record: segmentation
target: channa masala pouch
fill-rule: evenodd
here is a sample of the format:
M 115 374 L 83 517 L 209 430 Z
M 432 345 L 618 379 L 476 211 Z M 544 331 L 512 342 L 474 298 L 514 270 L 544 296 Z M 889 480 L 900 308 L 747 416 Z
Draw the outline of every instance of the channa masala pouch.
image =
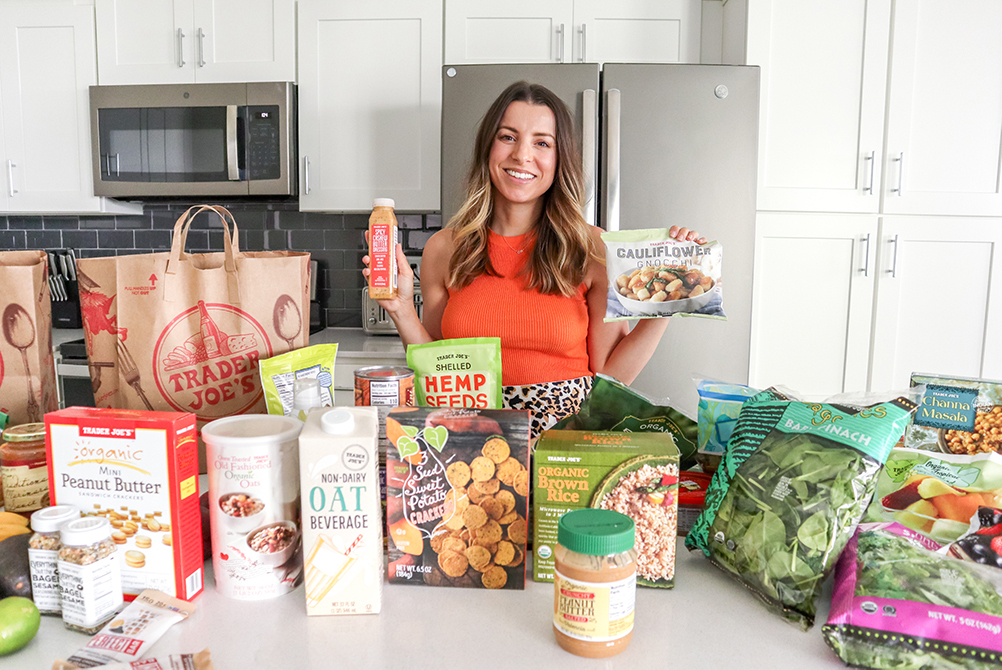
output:
M 500 338 L 494 337 L 447 339 L 407 346 L 407 364 L 415 373 L 416 399 L 418 406 L 459 407 L 486 409 L 502 409 L 502 367 Z

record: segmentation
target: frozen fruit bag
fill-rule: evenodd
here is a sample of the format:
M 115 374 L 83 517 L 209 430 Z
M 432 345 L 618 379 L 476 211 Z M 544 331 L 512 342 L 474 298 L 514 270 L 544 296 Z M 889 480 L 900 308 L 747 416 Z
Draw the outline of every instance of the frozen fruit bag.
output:
M 969 561 L 993 567 L 1002 568 L 1002 509 L 988 506 L 981 506 L 973 517 L 966 533 L 956 540 L 943 548 L 941 552 L 958 559 Z
M 704 244 L 673 239 L 666 229 L 625 230 L 602 233 L 606 248 L 606 263 L 609 286 L 605 321 L 666 317 L 674 315 L 726 319 L 722 304 L 722 247 L 717 241 Z
M 873 493 L 877 473 L 916 409 L 917 393 L 882 401 L 877 395 L 851 399 L 834 398 L 825 403 L 801 402 L 787 392 L 770 388 L 745 401 L 724 456 L 710 483 L 703 510 L 686 539 L 689 550 L 700 549 L 713 563 L 748 587 L 774 611 L 807 631 L 813 624 L 822 585 L 863 514 Z
M 408 345 L 407 350 L 407 365 L 415 372 L 416 401 L 418 406 L 457 407 L 484 409 L 502 409 L 502 363 L 500 338 L 492 337 L 445 339 L 423 344 Z
M 740 384 L 726 383 L 693 377 L 697 384 L 697 392 L 699 397 L 698 410 L 698 449 L 699 453 L 722 455 L 736 423 L 741 407 L 747 399 L 757 394 L 759 390 Z
M 827 643 L 847 665 L 881 670 L 916 669 L 984 669 L 1002 667 L 1002 571 L 949 557 L 938 552 L 939 544 L 897 523 L 860 524 L 836 566 L 831 611 L 822 632 Z
M 292 416 L 294 396 L 294 384 L 296 380 L 304 378 L 315 378 L 319 381 L 321 406 L 332 407 L 334 395 L 333 376 L 338 345 L 337 343 L 315 345 L 291 351 L 260 361 L 259 366 L 268 414 Z

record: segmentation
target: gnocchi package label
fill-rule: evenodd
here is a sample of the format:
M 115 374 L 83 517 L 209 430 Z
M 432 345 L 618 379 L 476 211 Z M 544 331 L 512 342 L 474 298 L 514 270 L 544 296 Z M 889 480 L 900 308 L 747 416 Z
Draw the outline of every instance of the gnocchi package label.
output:
M 126 600 L 131 600 L 149 588 L 189 601 L 203 591 L 201 514 L 199 503 L 196 415 L 188 413 L 73 407 L 45 414 L 46 444 L 51 504 L 70 504 L 79 508 L 84 516 L 104 516 L 110 520 L 121 567 L 121 581 Z
M 386 421 L 387 447 L 387 483 L 388 564 L 389 582 L 438 586 L 497 589 L 524 589 L 528 504 L 530 488 L 529 457 L 529 411 L 399 407 L 390 410 Z
M 722 303 L 722 246 L 715 241 L 702 245 L 693 242 L 676 240 L 670 237 L 668 229 L 617 230 L 601 234 L 606 246 L 606 264 L 609 282 L 609 289 L 605 321 L 682 316 L 726 319 Z

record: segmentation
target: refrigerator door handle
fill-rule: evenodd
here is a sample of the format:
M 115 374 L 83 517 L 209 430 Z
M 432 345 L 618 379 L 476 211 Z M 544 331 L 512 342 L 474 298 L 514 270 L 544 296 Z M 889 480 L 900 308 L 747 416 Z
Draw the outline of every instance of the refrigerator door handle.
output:
M 612 88 L 607 91 L 607 162 L 605 192 L 606 213 L 605 220 L 607 231 L 618 231 L 620 227 L 620 153 L 621 93 L 619 89 Z
M 585 183 L 584 204 L 584 218 L 590 224 L 596 225 L 595 201 L 596 159 L 596 149 L 597 95 L 595 90 L 586 88 L 583 92 L 582 149 L 582 164 Z

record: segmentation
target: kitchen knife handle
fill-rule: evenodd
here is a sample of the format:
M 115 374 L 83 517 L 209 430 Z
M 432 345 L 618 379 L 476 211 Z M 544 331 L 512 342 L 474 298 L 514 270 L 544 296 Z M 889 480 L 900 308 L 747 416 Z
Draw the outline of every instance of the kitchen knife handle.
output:
M 868 277 L 871 235 L 868 232 L 862 240 L 865 244 L 864 261 L 864 265 L 861 270 L 863 273 L 864 277 Z
M 557 45 L 558 52 L 557 55 L 557 63 L 564 63 L 564 41 L 565 25 L 560 23 L 556 30 L 558 38 Z
M 580 37 L 580 62 L 585 62 L 586 56 L 586 24 L 583 23 L 579 29 Z
M 620 197 L 621 193 L 620 170 L 621 95 L 620 90 L 615 88 L 607 90 L 607 159 L 605 199 L 606 205 L 606 230 L 610 232 L 620 230 Z
M 226 131 L 227 163 L 228 179 L 232 181 L 239 180 L 238 150 L 237 127 L 237 105 L 226 105 Z
M 596 90 L 586 88 L 583 92 L 582 147 L 582 165 L 585 184 L 584 213 L 585 220 L 590 224 L 595 224 L 596 151 L 597 99 Z
M 14 187 L 14 167 L 16 167 L 12 160 L 8 159 L 7 161 L 8 183 L 8 191 L 9 197 L 14 197 L 17 191 Z
M 310 192 L 309 169 L 309 165 L 310 165 L 308 156 L 304 156 L 304 190 L 307 196 Z
M 184 34 L 182 29 L 178 27 L 177 31 L 178 53 L 178 67 L 183 68 L 186 64 L 183 57 L 183 46 Z
M 888 271 L 891 275 L 892 278 L 896 278 L 896 270 L 898 253 L 899 243 L 899 235 L 896 234 L 890 241 L 894 246 L 894 251 L 893 251 L 891 268 Z
M 873 189 L 875 166 L 875 152 L 871 151 L 868 155 L 864 157 L 864 167 L 868 162 L 869 168 L 869 174 L 868 185 L 863 188 L 863 192 L 873 195 Z
M 898 163 L 898 179 L 897 188 L 891 190 L 892 193 L 896 193 L 898 196 L 902 196 L 903 172 L 903 152 L 899 152 L 898 158 L 893 158 L 892 161 Z
M 204 67 L 206 63 L 204 59 L 204 39 L 205 35 L 201 28 L 198 28 L 196 34 L 197 38 L 198 54 L 198 59 L 197 64 L 199 68 Z

